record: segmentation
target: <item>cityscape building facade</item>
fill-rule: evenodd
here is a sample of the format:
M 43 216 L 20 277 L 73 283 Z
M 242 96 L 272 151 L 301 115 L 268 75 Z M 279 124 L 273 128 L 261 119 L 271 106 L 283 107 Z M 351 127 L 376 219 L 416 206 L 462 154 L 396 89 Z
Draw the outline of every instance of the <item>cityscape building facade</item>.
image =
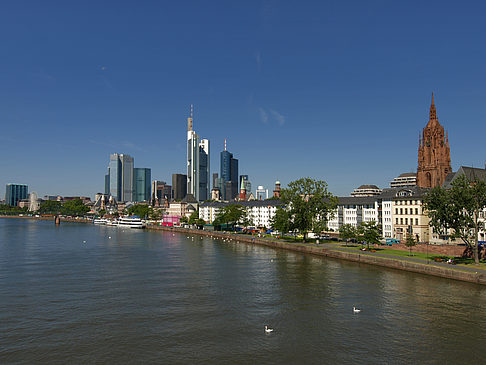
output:
M 172 199 L 179 201 L 185 198 L 185 197 L 187 193 L 187 175 L 183 174 L 172 174 Z
M 191 194 L 199 201 L 208 199 L 210 186 L 210 147 L 208 139 L 199 140 L 199 136 L 193 129 L 193 107 L 191 104 L 191 112 L 190 116 L 187 120 L 187 194 Z
M 419 135 L 418 163 L 417 174 L 417 186 L 427 188 L 441 186 L 444 182 L 448 174 L 452 172 L 448 134 L 445 135 L 444 128 L 438 121 L 436 109 L 434 103 L 433 93 L 429 114 L 429 122 L 423 130 L 422 136 Z
M 134 159 L 130 155 L 114 153 L 110 155 L 110 161 L 108 170 L 109 180 L 109 195 L 112 195 L 118 202 L 133 201 L 134 181 Z M 107 185 L 106 176 L 105 177 L 105 186 Z
M 396 177 L 390 182 L 390 186 L 391 188 L 400 187 L 409 187 L 416 186 L 417 184 L 417 173 L 413 172 L 409 172 L 411 173 L 403 173 Z
M 24 184 L 7 184 L 6 186 L 5 203 L 8 205 L 13 206 L 17 206 L 18 202 L 23 199 L 27 199 L 28 195 L 28 186 Z
M 351 196 L 356 197 L 360 197 L 371 196 L 380 195 L 381 191 L 382 191 L 378 186 L 374 185 L 361 185 L 361 186 L 355 189 L 354 190 L 351 194 Z
M 220 165 L 221 187 L 221 191 L 223 200 L 232 200 L 238 197 L 239 189 L 240 186 L 238 178 L 238 160 L 233 157 L 233 154 L 227 151 L 227 143 L 225 138 L 225 149 L 220 154 Z
M 256 190 L 256 199 L 259 200 L 263 200 L 268 199 L 268 189 L 265 189 L 264 186 L 258 186 Z
M 146 201 L 150 201 L 151 195 L 151 168 L 134 168 L 134 188 L 133 201 L 138 202 Z

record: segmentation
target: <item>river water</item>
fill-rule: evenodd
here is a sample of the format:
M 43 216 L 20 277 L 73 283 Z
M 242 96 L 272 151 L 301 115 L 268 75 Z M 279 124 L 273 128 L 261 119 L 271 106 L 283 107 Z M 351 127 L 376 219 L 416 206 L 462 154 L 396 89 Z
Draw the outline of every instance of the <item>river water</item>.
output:
M 486 288 L 477 285 L 263 247 L 172 233 L 142 231 L 64 222 L 57 228 L 52 222 L 16 219 L 0 219 L 0 363 L 27 364 L 105 363 L 216 364 L 396 364 L 428 363 L 473 364 L 486 363 L 483 334 L 486 329 Z M 272 333 L 264 333 L 265 324 L 274 329 Z M 362 311 L 353 315 L 353 305 Z

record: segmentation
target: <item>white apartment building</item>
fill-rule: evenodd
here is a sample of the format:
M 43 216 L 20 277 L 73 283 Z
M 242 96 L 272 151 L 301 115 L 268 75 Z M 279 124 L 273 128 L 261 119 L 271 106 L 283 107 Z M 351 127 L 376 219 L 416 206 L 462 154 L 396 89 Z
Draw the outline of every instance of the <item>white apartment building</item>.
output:
M 280 200 L 268 200 L 266 201 L 241 201 L 236 204 L 243 206 L 247 210 L 248 214 L 252 221 L 253 226 L 261 228 L 271 228 L 271 221 L 275 214 L 277 207 L 281 205 Z M 213 222 L 222 208 L 231 203 L 211 201 L 213 202 L 204 202 L 199 207 L 199 217 L 209 224 Z

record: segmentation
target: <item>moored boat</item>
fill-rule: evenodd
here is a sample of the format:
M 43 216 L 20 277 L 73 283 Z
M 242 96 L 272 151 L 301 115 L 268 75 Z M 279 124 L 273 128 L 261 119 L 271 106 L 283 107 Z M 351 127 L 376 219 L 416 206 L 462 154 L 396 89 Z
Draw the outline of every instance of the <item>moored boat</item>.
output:
M 123 217 L 119 218 L 118 223 L 118 227 L 137 228 L 144 228 L 146 227 L 145 222 L 140 219 L 140 217 L 136 216 L 133 216 L 129 217 Z
M 93 221 L 94 224 L 102 225 L 106 225 L 107 223 L 107 219 L 101 218 L 95 218 Z

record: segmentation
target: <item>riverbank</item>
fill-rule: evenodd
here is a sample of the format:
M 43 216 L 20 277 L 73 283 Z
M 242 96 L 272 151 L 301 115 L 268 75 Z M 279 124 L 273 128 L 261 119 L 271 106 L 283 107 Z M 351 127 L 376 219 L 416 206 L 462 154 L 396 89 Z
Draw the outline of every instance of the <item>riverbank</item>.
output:
M 237 242 L 241 242 L 247 244 L 255 244 L 275 248 L 282 249 L 322 256 L 343 260 L 384 267 L 429 275 L 451 279 L 486 285 L 486 270 L 473 268 L 461 267 L 431 261 L 427 262 L 421 262 L 417 259 L 400 257 L 394 257 L 376 252 L 354 252 L 343 247 L 338 247 L 326 244 L 319 245 L 294 242 L 286 242 L 279 240 L 261 238 L 239 234 L 217 232 L 158 226 L 148 226 L 147 229 L 154 230 L 171 231 L 186 234 L 194 234 L 218 238 L 229 238 Z

